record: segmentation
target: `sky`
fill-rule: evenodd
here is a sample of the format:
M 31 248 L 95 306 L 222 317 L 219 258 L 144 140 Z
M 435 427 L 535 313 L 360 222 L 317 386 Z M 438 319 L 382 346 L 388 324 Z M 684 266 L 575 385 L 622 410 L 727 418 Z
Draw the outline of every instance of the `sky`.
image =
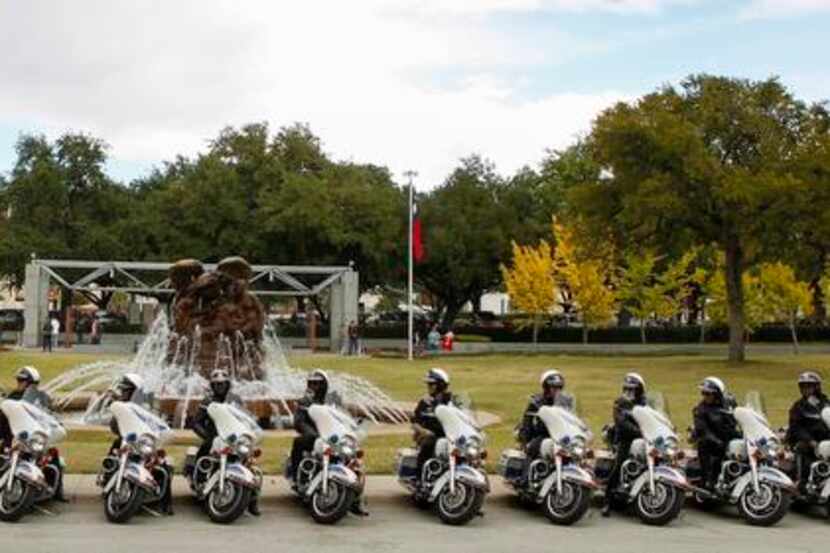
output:
M 52 139 L 67 131 L 89 133 L 109 143 L 109 173 L 126 184 L 178 155 L 196 156 L 224 126 L 266 121 L 274 129 L 297 122 L 308 124 L 334 159 L 387 165 L 399 180 L 407 169 L 417 171 L 416 186 L 422 190 L 438 186 L 464 156 L 476 153 L 492 160 L 505 175 L 526 165 L 537 166 L 547 150 L 565 147 L 590 129 L 591 120 L 605 108 L 701 72 L 757 79 L 778 76 L 801 99 L 814 102 L 830 97 L 830 0 L 306 0 L 299 2 L 240 0 L 26 1 L 0 0 L 0 173 L 8 173 L 15 160 L 14 146 L 21 133 L 43 133 Z

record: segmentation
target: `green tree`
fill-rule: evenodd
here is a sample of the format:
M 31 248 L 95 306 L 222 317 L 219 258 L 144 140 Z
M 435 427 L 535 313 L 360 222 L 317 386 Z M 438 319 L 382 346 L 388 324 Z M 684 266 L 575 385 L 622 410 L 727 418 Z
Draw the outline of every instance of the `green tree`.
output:
M 802 183 L 795 162 L 809 146 L 811 124 L 816 111 L 794 97 L 778 80 L 752 81 L 700 75 L 685 79 L 678 88 L 667 86 L 630 104 L 621 103 L 603 113 L 595 122 L 589 141 L 595 161 L 604 169 L 602 179 L 575 188 L 570 199 L 581 214 L 601 228 L 610 228 L 620 244 L 648 245 L 669 254 L 696 246 L 715 245 L 725 252 L 724 274 L 730 332 L 729 359 L 740 362 L 745 358 L 744 333 L 747 318 L 742 274 L 774 251 L 774 246 L 787 238 L 785 230 L 796 215 L 796 196 Z

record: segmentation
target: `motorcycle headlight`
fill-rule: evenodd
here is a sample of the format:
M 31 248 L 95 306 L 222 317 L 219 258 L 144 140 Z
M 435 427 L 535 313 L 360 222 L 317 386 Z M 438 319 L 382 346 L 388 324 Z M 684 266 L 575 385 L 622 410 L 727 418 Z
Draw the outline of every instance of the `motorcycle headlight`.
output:
M 762 438 L 756 442 L 756 450 L 760 453 L 762 457 L 773 459 L 778 456 L 780 449 L 780 444 L 776 438 Z
M 477 460 L 481 457 L 483 446 L 483 441 L 475 437 L 472 437 L 464 443 L 460 449 L 463 451 L 464 455 L 468 460 L 473 461 Z
M 355 457 L 357 450 L 357 441 L 350 436 L 346 436 L 339 442 L 338 451 L 338 455 L 342 457 L 348 458 Z
M 32 452 L 37 454 L 41 453 L 45 450 L 48 443 L 48 439 L 46 435 L 40 432 L 35 432 L 27 442 L 27 446 Z
M 156 438 L 149 434 L 145 434 L 140 437 L 136 443 L 136 448 L 139 453 L 143 456 L 148 457 L 154 453 L 156 445 Z
M 242 436 L 244 437 L 239 438 L 236 444 L 236 452 L 238 456 L 243 457 L 248 457 L 250 454 L 252 449 L 253 443 L 251 438 L 247 436 Z
M 659 437 L 654 441 L 654 448 L 660 457 L 671 459 L 673 459 L 678 455 L 679 447 L 678 441 L 672 437 L 667 438 Z
M 585 455 L 586 449 L 586 445 L 585 440 L 580 436 L 572 438 L 566 437 L 559 441 L 559 447 L 566 452 L 568 456 L 575 458 L 581 458 Z

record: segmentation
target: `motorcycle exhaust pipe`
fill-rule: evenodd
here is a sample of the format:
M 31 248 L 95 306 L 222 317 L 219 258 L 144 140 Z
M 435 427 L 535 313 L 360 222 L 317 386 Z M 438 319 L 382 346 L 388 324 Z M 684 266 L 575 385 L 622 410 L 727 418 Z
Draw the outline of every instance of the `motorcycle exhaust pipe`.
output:
M 119 467 L 119 458 L 110 456 L 103 459 L 102 464 L 103 469 L 105 473 L 109 473 L 117 471 Z
M 826 462 L 818 462 L 813 468 L 813 472 L 816 477 L 820 479 L 824 479 L 830 476 L 830 463 Z

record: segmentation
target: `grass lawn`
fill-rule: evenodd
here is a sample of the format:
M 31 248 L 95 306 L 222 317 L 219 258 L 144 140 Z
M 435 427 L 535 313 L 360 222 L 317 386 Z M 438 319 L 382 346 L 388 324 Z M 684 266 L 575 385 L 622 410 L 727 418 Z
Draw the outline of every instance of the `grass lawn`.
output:
M 673 420 L 682 437 L 691 421 L 691 409 L 698 400 L 697 384 L 707 375 L 720 375 L 741 401 L 748 390 L 758 389 L 763 392 L 770 420 L 776 426 L 786 424 L 787 410 L 797 395 L 796 376 L 804 368 L 823 369 L 830 361 L 830 356 L 779 356 L 757 357 L 739 366 L 731 365 L 719 358 L 703 356 L 632 357 L 624 356 L 491 355 L 407 361 L 401 359 L 345 358 L 326 355 L 293 357 L 292 364 L 302 368 L 317 367 L 356 374 L 370 379 L 396 399 L 414 401 L 424 393 L 423 375 L 429 367 L 439 365 L 449 371 L 455 392 L 469 392 L 479 408 L 499 415 L 503 422 L 487 428 L 490 469 L 494 469 L 500 450 L 513 444 L 512 430 L 526 405 L 528 396 L 538 390 L 538 379 L 542 369 L 554 367 L 564 371 L 568 390 L 576 395 L 582 416 L 598 434 L 603 424 L 609 421 L 612 402 L 619 393 L 621 378 L 627 371 L 636 370 L 644 376 L 651 390 L 660 390 L 667 398 Z M 20 354 L 0 352 L 0 385 L 10 385 L 15 367 L 30 363 L 43 371 L 45 377 L 98 358 L 86 355 L 58 354 Z M 62 446 L 71 472 L 94 472 L 107 443 L 112 439 L 107 433 L 83 431 L 72 434 Z M 371 437 L 366 444 L 366 460 L 371 472 L 390 472 L 393 464 L 395 448 L 411 445 L 409 435 Z M 290 446 L 290 438 L 267 439 L 264 448 L 263 464 L 268 472 L 278 471 Z M 167 448 L 180 462 L 187 443 L 177 443 Z

